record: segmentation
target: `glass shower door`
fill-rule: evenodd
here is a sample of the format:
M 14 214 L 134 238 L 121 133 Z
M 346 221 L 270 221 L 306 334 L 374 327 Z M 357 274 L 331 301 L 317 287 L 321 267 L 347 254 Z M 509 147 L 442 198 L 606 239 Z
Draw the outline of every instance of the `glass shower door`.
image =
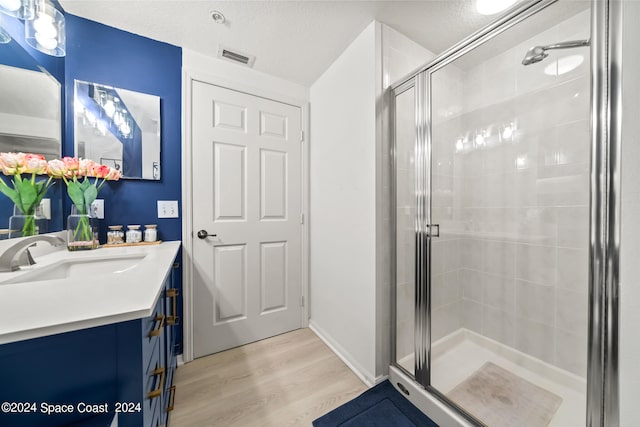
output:
M 415 180 L 416 100 L 414 83 L 410 83 L 405 87 L 397 90 L 394 105 L 394 168 L 393 175 L 395 183 L 395 209 L 393 213 L 395 220 L 395 283 L 395 345 L 394 352 L 396 365 L 400 366 L 409 374 L 414 375 L 415 322 L 415 250 L 416 196 L 415 192 L 416 184 Z
M 430 204 L 432 224 L 439 224 L 439 237 L 431 236 L 429 277 L 431 345 L 430 386 L 477 419 L 491 426 L 585 426 L 587 348 L 590 124 L 589 107 L 589 48 L 583 47 L 545 51 L 549 57 L 524 60 L 531 47 L 590 39 L 590 12 L 588 2 L 560 2 L 546 8 L 454 60 L 427 72 L 427 95 L 430 99 Z

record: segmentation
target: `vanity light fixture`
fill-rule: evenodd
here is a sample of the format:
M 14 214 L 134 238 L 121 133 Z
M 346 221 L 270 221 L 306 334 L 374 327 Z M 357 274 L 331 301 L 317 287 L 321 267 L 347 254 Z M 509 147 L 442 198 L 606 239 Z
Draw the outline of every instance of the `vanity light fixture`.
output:
M 502 11 L 508 8 L 519 0 L 476 0 L 476 8 L 477 12 L 483 15 L 493 15 Z
M 36 0 L 36 10 L 35 19 L 31 20 L 25 21 L 25 37 L 26 41 L 30 46 L 39 51 L 52 56 L 60 57 L 65 56 L 66 52 L 65 19 L 63 14 L 50 2 L 46 0 Z
M 0 12 L 7 15 L 23 20 L 30 20 L 34 19 L 36 14 L 35 7 L 36 0 L 0 0 Z

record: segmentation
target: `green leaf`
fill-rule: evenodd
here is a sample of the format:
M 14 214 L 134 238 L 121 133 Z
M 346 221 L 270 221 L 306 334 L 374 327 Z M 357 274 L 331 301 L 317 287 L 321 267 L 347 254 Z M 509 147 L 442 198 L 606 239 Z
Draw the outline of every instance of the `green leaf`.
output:
M 9 198 L 10 198 L 12 202 L 16 205 L 20 205 L 20 198 L 18 193 L 15 189 L 8 186 L 4 181 L 5 180 L 1 180 L 0 187 L 0 192 L 1 192 Z
M 79 184 L 75 181 L 68 181 L 68 194 L 74 204 L 81 213 L 84 213 L 85 205 L 84 197 L 84 193 Z
M 23 184 L 19 193 L 20 193 L 21 204 L 24 210 L 22 212 L 25 214 L 33 214 L 33 210 L 35 209 L 35 203 L 38 195 L 34 186 L 33 186 L 28 183 L 23 183 Z
M 93 185 L 91 185 L 85 190 L 84 195 L 84 199 L 86 206 L 90 206 L 93 202 L 97 198 L 98 192 L 97 188 Z

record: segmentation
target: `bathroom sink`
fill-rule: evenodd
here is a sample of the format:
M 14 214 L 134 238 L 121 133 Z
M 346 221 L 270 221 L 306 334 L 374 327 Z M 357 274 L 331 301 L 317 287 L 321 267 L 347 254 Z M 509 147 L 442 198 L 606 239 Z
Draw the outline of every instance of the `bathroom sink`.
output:
M 7 280 L 0 282 L 0 284 L 12 284 L 50 280 L 66 279 L 71 277 L 91 279 L 102 275 L 123 273 L 137 266 L 140 261 L 146 256 L 140 253 L 135 255 L 100 258 L 74 259 L 64 260 L 53 265 L 40 267 L 36 265 L 34 268 L 20 275 Z

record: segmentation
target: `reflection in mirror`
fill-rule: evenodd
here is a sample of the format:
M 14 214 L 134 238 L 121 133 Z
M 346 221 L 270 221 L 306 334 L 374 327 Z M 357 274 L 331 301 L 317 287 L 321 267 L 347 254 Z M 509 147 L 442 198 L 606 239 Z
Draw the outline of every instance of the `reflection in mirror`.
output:
M 75 80 L 75 115 L 75 155 L 118 169 L 124 178 L 160 180 L 160 97 L 103 85 Z
M 61 84 L 47 72 L 42 72 L 43 68 L 14 40 L 0 46 L 0 152 L 19 152 L 41 154 L 50 159 L 61 157 L 61 111 L 62 107 L 61 96 Z M 46 194 L 41 207 L 37 212 L 39 233 L 62 230 L 62 192 L 60 186 L 54 185 Z M 16 235 L 10 231 L 10 218 L 14 213 L 14 206 L 9 198 L 0 195 L 0 240 Z M 11 178 L 2 176 L 6 183 Z
M 25 152 L 41 154 L 49 160 L 60 157 L 61 152 L 60 123 L 60 87 L 51 76 L 41 72 L 0 65 L 0 82 L 4 82 L 0 87 L 0 152 Z

